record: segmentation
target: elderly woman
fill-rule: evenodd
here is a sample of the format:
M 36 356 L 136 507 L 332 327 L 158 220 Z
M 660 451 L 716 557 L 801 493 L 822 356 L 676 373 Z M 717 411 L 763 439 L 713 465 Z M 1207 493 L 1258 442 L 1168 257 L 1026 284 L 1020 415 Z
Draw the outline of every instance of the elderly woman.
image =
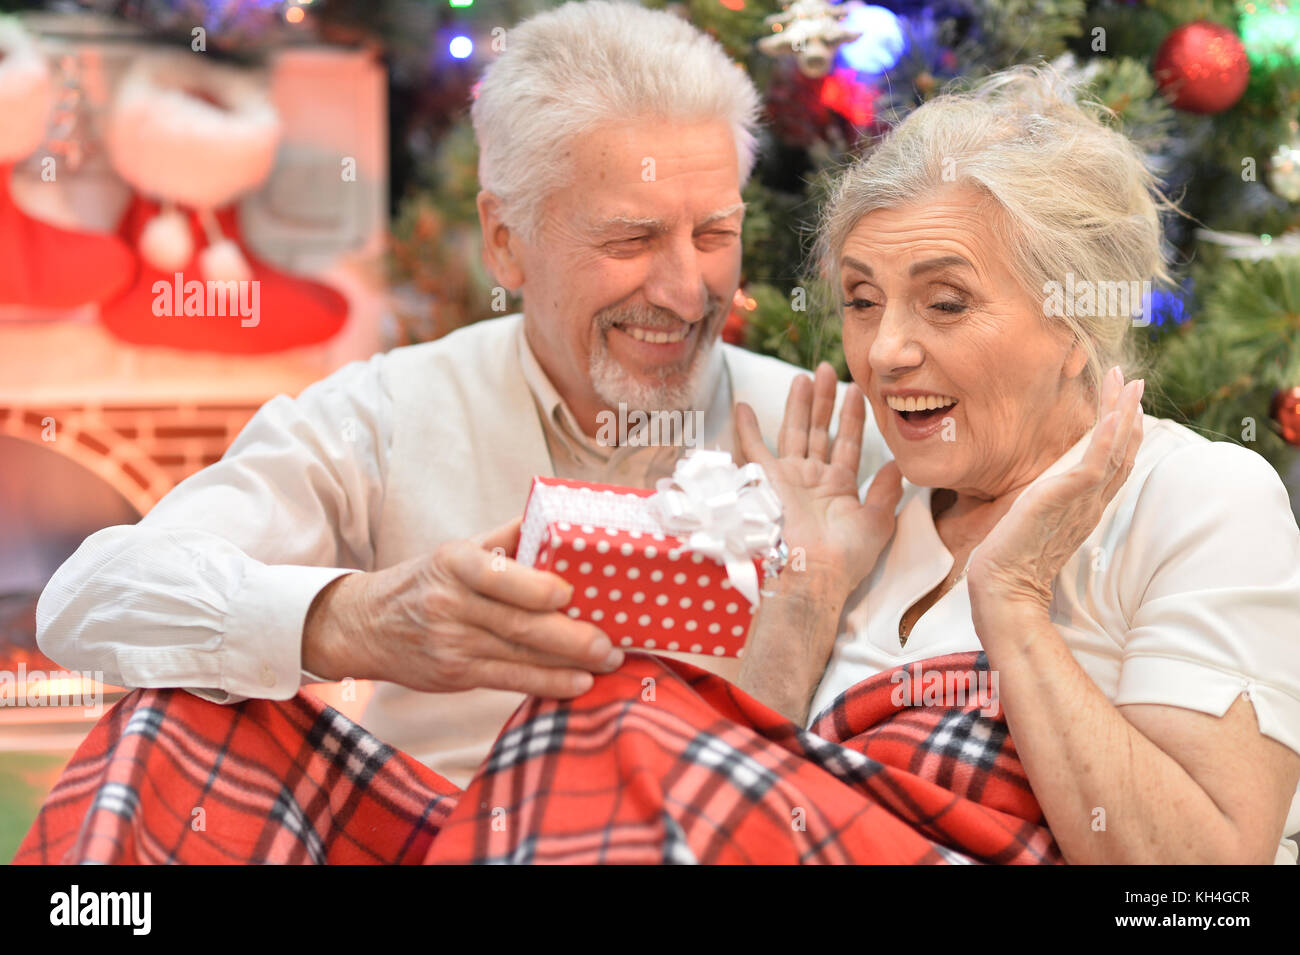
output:
M 788 539 L 806 551 L 806 570 L 784 574 L 750 634 L 739 682 L 749 692 L 804 726 L 858 682 L 904 663 L 983 648 L 1024 770 L 1067 862 L 1295 862 L 1297 847 L 1283 836 L 1300 828 L 1300 538 L 1281 481 L 1259 455 L 1141 413 L 1142 380 L 1126 381 L 1129 311 L 1060 307 L 1059 289 L 1163 279 L 1159 194 L 1134 145 L 1073 103 L 1046 71 L 1022 69 L 992 77 L 972 92 L 940 96 L 912 113 L 876 150 L 845 172 L 824 216 L 822 258 L 841 300 L 845 357 L 894 455 L 858 503 L 852 440 L 828 438 L 834 375 L 828 365 L 791 388 L 777 459 L 764 449 L 754 421 L 742 408 L 738 423 L 745 453 L 765 466 L 786 502 Z M 856 436 L 864 407 L 848 409 L 841 433 Z

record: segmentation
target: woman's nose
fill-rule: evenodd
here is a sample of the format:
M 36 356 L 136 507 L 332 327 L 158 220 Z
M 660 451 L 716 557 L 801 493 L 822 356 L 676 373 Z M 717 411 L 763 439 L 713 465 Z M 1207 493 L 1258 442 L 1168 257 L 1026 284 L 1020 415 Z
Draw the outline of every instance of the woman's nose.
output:
M 915 338 L 913 323 L 905 308 L 890 304 L 886 306 L 868 355 L 874 373 L 881 375 L 890 375 L 919 366 L 924 358 L 924 350 Z

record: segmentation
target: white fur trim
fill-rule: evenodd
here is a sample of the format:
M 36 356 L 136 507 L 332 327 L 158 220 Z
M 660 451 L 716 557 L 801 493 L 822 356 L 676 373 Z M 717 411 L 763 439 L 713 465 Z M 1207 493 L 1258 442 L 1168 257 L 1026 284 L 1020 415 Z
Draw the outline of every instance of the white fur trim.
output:
M 196 54 L 158 54 L 137 62 L 122 80 L 116 94 L 106 136 L 110 156 L 119 174 L 142 194 L 201 209 L 217 209 L 264 181 L 272 168 L 280 131 L 279 117 L 260 80 L 243 70 L 207 62 Z M 226 105 L 222 110 L 188 92 L 199 91 Z
M 206 281 L 230 281 L 243 282 L 252 280 L 251 267 L 234 241 L 223 238 L 204 249 L 199 256 L 199 268 Z
M 142 257 L 153 267 L 164 272 L 180 271 L 194 255 L 194 244 L 188 219 L 184 214 L 174 209 L 160 213 L 149 220 L 140 233 L 138 244 Z
M 35 40 L 15 18 L 0 16 L 0 50 L 5 54 L 0 60 L 0 133 L 0 163 L 11 163 L 25 158 L 35 151 L 45 137 L 52 96 L 48 64 Z

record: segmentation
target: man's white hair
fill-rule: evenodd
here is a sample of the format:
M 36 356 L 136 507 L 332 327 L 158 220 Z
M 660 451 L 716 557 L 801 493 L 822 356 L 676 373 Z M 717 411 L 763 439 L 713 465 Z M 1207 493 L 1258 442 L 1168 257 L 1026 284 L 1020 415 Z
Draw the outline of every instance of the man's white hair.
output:
M 574 136 L 601 125 L 645 116 L 696 121 L 716 119 L 728 123 L 734 132 L 741 183 L 747 180 L 754 165 L 760 97 L 748 75 L 713 39 L 674 14 L 646 9 L 635 3 L 588 0 L 566 4 L 523 21 L 505 35 L 505 49 L 485 72 L 470 112 L 480 151 L 479 184 L 502 199 L 505 224 L 533 240 L 539 235 L 542 202 L 554 191 L 568 184 L 573 165 L 565 158 L 565 146 Z

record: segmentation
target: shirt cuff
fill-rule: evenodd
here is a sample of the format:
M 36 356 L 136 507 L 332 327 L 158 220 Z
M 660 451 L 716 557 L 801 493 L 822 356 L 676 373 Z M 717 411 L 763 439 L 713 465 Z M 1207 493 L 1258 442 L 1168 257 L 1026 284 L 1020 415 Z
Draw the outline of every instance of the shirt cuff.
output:
M 231 606 L 222 647 L 222 688 L 228 695 L 269 699 L 290 699 L 297 693 L 306 672 L 302 667 L 302 638 L 307 613 L 318 593 L 332 581 L 357 570 L 287 565 L 262 565 L 251 568 Z

